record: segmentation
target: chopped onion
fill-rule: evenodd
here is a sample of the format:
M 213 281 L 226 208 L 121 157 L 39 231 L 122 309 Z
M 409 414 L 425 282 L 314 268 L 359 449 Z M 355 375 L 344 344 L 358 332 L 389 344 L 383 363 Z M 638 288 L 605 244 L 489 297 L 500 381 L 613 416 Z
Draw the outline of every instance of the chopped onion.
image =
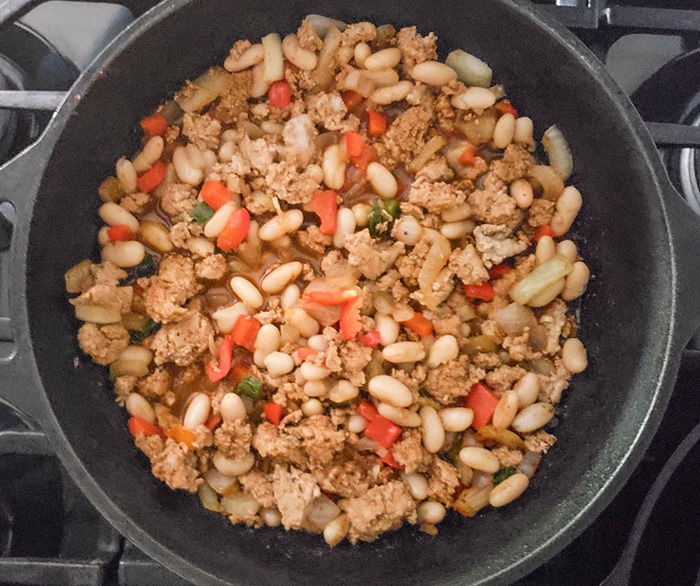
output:
M 536 452 L 526 451 L 524 456 L 521 462 L 517 468 L 517 472 L 521 473 L 525 475 L 529 478 L 532 478 L 541 460 L 542 455 Z
M 545 132 L 542 141 L 545 151 L 547 152 L 551 167 L 555 170 L 564 181 L 568 179 L 573 171 L 573 157 L 567 141 L 563 134 L 556 125 L 551 125 Z
M 476 438 L 486 444 L 493 444 L 494 442 L 512 449 L 522 449 L 524 445 L 522 438 L 515 433 L 507 429 L 497 429 L 491 425 L 485 425 L 480 428 L 477 434 Z
M 534 359 L 531 364 L 533 372 L 545 376 L 551 376 L 556 370 L 551 360 L 546 358 Z
M 478 511 L 489 504 L 489 495 L 493 487 L 489 484 L 481 488 L 472 487 L 462 491 L 456 500 L 453 506 L 459 513 L 465 516 L 470 517 L 474 516 Z
M 246 518 L 254 516 L 260 508 L 260 506 L 256 499 L 249 494 L 245 493 L 241 493 L 236 495 L 223 497 L 221 500 L 221 506 L 227 513 L 236 517 Z
M 560 279 L 567 276 L 573 269 L 573 264 L 570 260 L 558 255 L 539 266 L 513 287 L 509 295 L 518 303 L 523 305 L 528 303 L 533 297 Z
M 153 359 L 153 353 L 143 346 L 137 345 L 131 345 L 121 352 L 119 357 L 110 367 L 110 372 L 113 377 L 128 375 L 139 377 L 146 376 L 150 370 L 149 366 Z
M 338 305 L 324 305 L 313 302 L 303 304 L 303 308 L 306 313 L 320 323 L 324 327 L 331 326 L 339 321 L 342 306 Z
M 492 484 L 493 478 L 493 474 L 486 473 L 478 470 L 474 470 L 472 475 L 472 479 L 471 483 L 474 488 L 483 488 Z
M 427 254 L 418 276 L 418 282 L 423 299 L 422 302 L 428 308 L 433 310 L 437 309 L 437 302 L 433 290 L 433 286 L 437 280 L 451 253 L 451 246 L 448 240 L 441 234 L 434 230 L 424 230 L 424 236 L 432 245 Z
M 466 121 L 456 123 L 457 128 L 463 133 L 471 144 L 476 145 L 487 143 L 492 139 L 498 118 L 497 112 L 493 109 L 489 109 L 479 116 Z M 458 158 L 462 151 L 457 154 Z
M 219 494 L 224 494 L 230 491 L 236 482 L 235 478 L 223 474 L 214 468 L 210 468 L 203 476 L 203 477 L 207 484 Z
M 565 186 L 563 181 L 553 167 L 545 165 L 534 165 L 530 172 L 530 176 L 536 180 L 542 187 L 542 197 L 552 201 L 556 201 L 564 190 Z
M 322 496 L 315 499 L 312 503 L 306 515 L 305 529 L 311 532 L 322 532 L 329 523 L 339 516 L 341 512 L 339 508 L 335 503 L 325 496 Z
M 86 322 L 101 324 L 108 324 L 120 322 L 122 317 L 119 308 L 110 308 L 98 305 L 88 304 L 82 304 L 82 303 L 75 306 L 75 315 L 78 320 Z
M 407 168 L 409 172 L 416 173 L 427 164 L 428 161 L 442 148 L 446 145 L 446 140 L 441 136 L 435 136 L 427 142 L 423 148 L 409 164 Z
M 218 496 L 214 490 L 208 484 L 204 483 L 198 487 L 198 493 L 202 506 L 208 510 L 215 512 L 221 512 L 222 509 L 219 500 Z
M 336 53 L 340 45 L 342 39 L 342 35 L 339 29 L 332 24 L 325 35 L 324 44 L 320 51 L 317 65 L 314 71 L 316 81 L 321 89 L 325 89 L 329 87 L 334 78 L 334 72 L 332 68 Z
M 345 30 L 347 26 L 344 22 L 320 15 L 316 14 L 310 14 L 305 17 L 305 20 L 309 20 L 316 33 L 319 37 L 324 38 L 330 29 L 334 27 L 341 31 Z
M 480 353 L 485 353 L 496 352 L 498 349 L 498 344 L 489 335 L 481 334 L 467 339 L 462 346 L 462 350 L 467 354 L 472 355 Z
M 485 62 L 473 55 L 459 49 L 450 53 L 444 63 L 452 68 L 457 73 L 459 80 L 469 86 L 478 86 L 487 88 L 491 85 L 492 77 L 492 70 Z
M 363 436 L 354 444 L 354 448 L 358 451 L 370 451 L 374 452 L 381 448 L 381 445 L 377 442 L 365 436 Z
M 177 122 L 183 115 L 183 111 L 179 104 L 173 100 L 169 100 L 163 104 L 163 106 L 159 109 L 158 113 L 163 116 L 168 124 L 173 124 Z
M 280 36 L 276 33 L 271 33 L 262 38 L 262 42 L 264 49 L 264 80 L 271 83 L 283 79 L 284 75 L 284 58 Z
M 513 303 L 498 311 L 494 316 L 495 319 L 506 333 L 510 335 L 520 335 L 526 327 L 534 327 L 537 323 L 534 313 L 529 308 Z
M 356 92 L 365 98 L 367 98 L 372 95 L 376 88 L 375 83 L 371 80 L 364 76 L 360 70 L 352 69 L 339 86 L 339 89 L 351 90 Z
M 175 96 L 175 100 L 182 110 L 187 113 L 199 111 L 224 93 L 228 87 L 230 82 L 230 75 L 226 70 L 221 67 L 213 67 L 198 78 L 192 84 L 193 91 L 182 92 Z

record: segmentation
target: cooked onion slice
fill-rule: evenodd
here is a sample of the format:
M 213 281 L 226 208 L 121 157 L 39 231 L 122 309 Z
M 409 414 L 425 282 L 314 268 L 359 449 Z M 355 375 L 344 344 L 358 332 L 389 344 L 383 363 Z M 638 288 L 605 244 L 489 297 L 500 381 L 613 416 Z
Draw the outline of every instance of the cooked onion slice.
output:
M 551 167 L 554 169 L 565 182 L 573 172 L 573 161 L 572 154 L 567 141 L 562 133 L 555 125 L 551 125 L 545 132 L 542 141 L 545 151 L 547 152 Z
M 487 88 L 491 85 L 492 75 L 492 70 L 485 62 L 473 55 L 458 49 L 450 53 L 444 63 L 453 69 L 457 73 L 459 80 L 469 86 L 478 86 Z
M 565 186 L 563 181 L 558 173 L 553 167 L 545 165 L 536 165 L 531 168 L 530 176 L 536 180 L 542 187 L 542 197 L 552 201 L 556 201 L 564 190 Z
M 198 78 L 191 84 L 193 91 L 182 92 L 175 96 L 175 100 L 182 110 L 187 113 L 199 111 L 224 93 L 228 87 L 230 82 L 230 76 L 228 72 L 220 67 L 213 67 Z
M 344 22 L 320 15 L 316 14 L 310 14 L 306 16 L 305 20 L 309 20 L 317 35 L 323 39 L 326 35 L 330 28 L 334 27 L 342 31 L 348 26 Z
M 446 140 L 441 136 L 436 136 L 429 140 L 420 152 L 408 165 L 407 170 L 411 173 L 416 173 L 427 164 L 428 161 L 442 148 L 446 145 Z
M 506 333 L 510 335 L 520 335 L 526 327 L 532 327 L 537 325 L 537 321 L 532 310 L 516 303 L 513 303 L 498 311 L 494 316 L 495 319 Z
M 435 310 L 438 303 L 433 290 L 433 286 L 436 282 L 442 269 L 449 259 L 451 252 L 451 246 L 448 240 L 441 234 L 434 230 L 425 230 L 425 237 L 433 243 L 420 270 L 418 277 L 418 281 L 421 293 L 423 297 L 423 304 L 430 309 Z
M 517 303 L 524 305 L 528 303 L 533 297 L 560 279 L 568 275 L 573 269 L 573 265 L 571 261 L 561 256 L 555 256 L 555 257 L 539 266 L 513 287 L 510 293 L 511 298 Z

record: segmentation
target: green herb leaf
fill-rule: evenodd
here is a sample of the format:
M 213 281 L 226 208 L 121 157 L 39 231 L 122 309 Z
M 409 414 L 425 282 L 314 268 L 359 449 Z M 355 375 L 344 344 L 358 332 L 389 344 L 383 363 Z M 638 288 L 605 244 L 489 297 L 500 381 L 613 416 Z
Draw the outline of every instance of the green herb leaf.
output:
M 143 340 L 157 331 L 161 327 L 160 323 L 156 322 L 151 319 L 143 330 L 130 331 L 130 344 L 141 344 Z
M 400 205 L 398 201 L 394 200 L 385 200 L 384 203 L 385 208 L 394 221 L 400 214 Z
M 494 474 L 493 479 L 493 484 L 497 485 L 501 483 L 508 478 L 514 474 L 515 474 L 516 470 L 514 467 L 510 466 L 502 468 Z
M 369 217 L 368 222 L 368 227 L 371 235 L 376 236 L 381 236 L 386 235 L 390 232 L 391 224 L 400 214 L 400 203 L 394 200 L 375 199 L 372 204 L 372 212 Z M 379 228 L 386 223 L 386 229 Z
M 140 264 L 136 266 L 134 270 L 134 274 L 135 278 L 149 277 L 157 273 L 158 267 L 156 262 L 152 255 L 147 254 L 143 260 Z
M 369 216 L 368 223 L 368 227 L 369 231 L 372 236 L 378 236 L 383 235 L 386 231 L 381 229 L 380 226 L 387 221 L 380 212 L 374 212 Z
M 243 395 L 248 396 L 255 400 L 259 399 L 262 389 L 262 384 L 258 379 L 251 375 L 245 375 L 237 386 L 236 391 L 239 395 Z
M 199 202 L 189 211 L 189 215 L 198 223 L 202 225 L 206 224 L 211 218 L 215 212 L 206 202 Z

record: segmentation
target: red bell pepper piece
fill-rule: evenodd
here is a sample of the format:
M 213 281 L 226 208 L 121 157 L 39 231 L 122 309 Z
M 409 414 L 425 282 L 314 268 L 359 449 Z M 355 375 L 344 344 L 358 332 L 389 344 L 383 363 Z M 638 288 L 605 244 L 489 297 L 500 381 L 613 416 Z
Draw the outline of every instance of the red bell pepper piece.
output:
M 518 112 L 512 105 L 509 100 L 503 100 L 495 104 L 495 108 L 502 114 L 511 113 L 517 120 L 518 116 Z
M 374 110 L 369 110 L 368 113 L 369 117 L 368 126 L 368 133 L 373 136 L 377 136 L 381 135 L 385 133 L 387 129 L 387 118 L 382 114 Z
M 323 235 L 331 235 L 335 234 L 337 226 L 337 205 L 336 192 L 333 190 L 327 190 L 314 194 L 311 201 L 311 209 L 317 215 L 321 221 L 320 230 Z
M 402 431 L 402 428 L 379 414 L 377 414 L 374 418 L 370 420 L 368 425 L 364 431 L 366 436 L 376 441 L 385 448 L 389 449 L 400 435 Z
M 550 225 L 542 225 L 537 228 L 534 239 L 537 243 L 542 237 L 547 236 L 554 238 L 556 235 L 554 231 Z
M 297 352 L 297 354 L 300 360 L 303 361 L 307 360 L 310 357 L 316 355 L 319 351 L 313 348 L 307 346 L 307 347 L 300 348 Z
M 230 370 L 232 361 L 232 357 L 233 341 L 230 336 L 226 336 L 221 340 L 219 347 L 219 363 L 216 368 L 209 363 L 206 364 L 206 370 L 209 380 L 213 382 L 217 382 L 223 379 L 227 375 Z
M 345 341 L 353 338 L 361 331 L 362 327 L 360 320 L 360 309 L 362 305 L 362 298 L 359 296 L 344 303 L 341 310 L 339 322 L 341 335 Z
M 150 138 L 154 136 L 163 136 L 167 130 L 167 122 L 163 116 L 159 114 L 155 114 L 142 120 L 140 124 L 147 138 Z
M 123 225 L 115 225 L 108 228 L 107 232 L 108 236 L 112 242 L 127 241 L 133 239 L 134 235 L 129 226 L 121 224 Z
M 303 293 L 304 301 L 318 303 L 322 305 L 341 305 L 358 297 L 357 291 L 350 289 L 346 290 L 319 290 Z
M 155 435 L 164 438 L 165 436 L 162 429 L 158 426 L 138 417 L 131 417 L 128 421 L 128 426 L 131 433 L 135 438 L 138 434 L 142 434 L 145 436 L 153 436 Z
M 150 168 L 141 175 L 137 180 L 137 187 L 140 192 L 147 193 L 156 188 L 163 180 L 166 174 L 166 166 L 164 162 L 159 160 Z
M 256 318 L 244 315 L 238 317 L 231 333 L 231 338 L 236 344 L 245 348 L 252 352 L 255 350 L 254 345 L 259 331 L 262 325 Z
M 357 156 L 350 157 L 351 161 L 355 167 L 363 171 L 365 171 L 370 163 L 376 160 L 377 156 L 375 151 L 371 145 L 367 144 L 363 144 L 361 151 Z
M 222 182 L 217 180 L 208 180 L 203 185 L 200 191 L 200 194 L 202 198 L 212 209 L 217 210 L 232 199 L 232 194 Z
M 276 403 L 265 403 L 263 407 L 264 412 L 267 420 L 278 426 L 282 419 L 283 410 L 282 406 Z
M 492 286 L 488 281 L 478 285 L 465 285 L 465 293 L 467 297 L 475 299 L 479 299 L 485 301 L 489 301 L 493 300 L 495 294 Z
M 404 465 L 399 463 L 394 457 L 392 453 L 389 450 L 381 459 L 382 462 L 392 468 L 399 469 L 403 469 Z
M 172 439 L 178 443 L 183 443 L 187 446 L 188 450 L 194 449 L 194 444 L 196 441 L 196 434 L 191 430 L 182 425 L 178 424 L 165 432 L 166 436 Z
M 473 166 L 476 162 L 476 158 L 475 149 L 473 146 L 469 146 L 462 152 L 458 160 L 461 165 L 468 166 Z
M 477 382 L 472 386 L 466 399 L 465 406 L 473 410 L 474 416 L 472 423 L 472 427 L 477 430 L 490 422 L 499 399 L 491 390 L 491 389 L 481 382 Z
M 248 212 L 244 207 L 233 211 L 224 229 L 217 237 L 217 246 L 222 250 L 226 251 L 231 250 L 237 247 L 244 241 L 248 234 L 250 227 L 250 216 Z
M 433 331 L 433 322 L 420 313 L 416 312 L 410 319 L 401 322 L 402 325 L 422 337 L 426 337 L 431 335 Z
M 356 408 L 356 412 L 368 421 L 370 421 L 379 416 L 378 412 L 375 407 L 366 401 L 362 401 Z
M 488 271 L 490 279 L 499 279 L 512 270 L 511 266 L 505 263 L 503 263 L 496 265 L 492 266 Z
M 352 131 L 347 131 L 344 136 L 347 154 L 350 158 L 359 156 L 361 154 L 364 141 L 362 137 L 359 133 Z
M 218 427 L 222 420 L 222 418 L 213 414 L 211 414 L 204 425 L 211 431 L 213 431 Z
M 349 90 L 341 92 L 341 96 L 345 104 L 348 111 L 352 110 L 361 103 L 364 99 L 362 95 L 352 90 Z
M 365 346 L 373 348 L 377 346 L 381 343 L 381 336 L 380 331 L 376 330 L 375 331 L 369 332 L 359 337 L 358 341 Z
M 290 105 L 292 92 L 290 84 L 285 81 L 277 81 L 271 85 L 268 91 L 269 102 L 271 106 L 282 109 Z

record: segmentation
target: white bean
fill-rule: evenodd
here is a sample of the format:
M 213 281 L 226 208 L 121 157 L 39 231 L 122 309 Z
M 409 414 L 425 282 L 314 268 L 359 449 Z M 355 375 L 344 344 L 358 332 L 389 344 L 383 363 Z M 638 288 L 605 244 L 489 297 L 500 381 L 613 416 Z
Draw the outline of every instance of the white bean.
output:
M 154 250 L 161 253 L 166 253 L 172 251 L 174 247 L 170 239 L 169 232 L 166 226 L 159 222 L 148 220 L 142 223 L 139 227 L 138 234 L 142 242 Z
M 414 86 L 411 82 L 404 80 L 392 85 L 380 87 L 374 91 L 370 97 L 371 101 L 379 105 L 386 105 L 403 100 L 412 91 Z
M 398 191 L 398 185 L 395 176 L 384 166 L 376 162 L 372 162 L 367 166 L 366 175 L 375 192 L 383 198 L 391 198 L 395 197 Z
M 343 207 L 337 210 L 336 227 L 336 231 L 333 237 L 333 245 L 337 248 L 343 248 L 347 237 L 355 232 L 356 224 L 355 215 L 351 209 Z
M 230 72 L 238 72 L 253 66 L 263 61 L 265 53 L 264 48 L 262 44 L 253 44 L 235 59 L 231 54 L 227 57 L 224 63 L 224 68 Z
M 440 228 L 440 233 L 447 238 L 451 240 L 461 238 L 473 232 L 476 225 L 471 219 L 458 222 L 452 222 L 443 224 Z
M 191 162 L 185 147 L 179 146 L 173 151 L 172 160 L 174 168 L 179 180 L 192 186 L 197 186 L 203 180 L 203 170 L 195 165 Z
M 325 381 L 320 380 L 314 381 L 307 381 L 304 385 L 303 390 L 304 394 L 310 397 L 321 397 L 326 395 L 328 391 Z
M 394 68 L 401 60 L 402 54 L 400 49 L 393 47 L 380 50 L 366 57 L 364 63 L 364 67 L 369 70 L 378 70 Z
M 149 371 L 149 366 L 153 359 L 153 353 L 142 345 L 130 345 L 122 351 L 117 360 L 111 364 L 111 368 L 115 376 L 131 375 L 138 377 L 142 377 L 147 375 Z
M 261 39 L 265 51 L 263 63 L 264 67 L 264 77 L 267 82 L 274 82 L 284 78 L 284 55 L 282 49 L 280 36 L 276 33 L 270 33 Z
M 269 220 L 259 228 L 259 238 L 264 241 L 271 241 L 280 238 L 286 234 L 286 229 L 283 215 L 278 215 Z
M 137 173 L 131 161 L 124 157 L 122 157 L 116 161 L 116 177 L 122 190 L 127 194 L 134 193 L 137 191 Z
M 194 430 L 200 425 L 204 425 L 206 422 L 209 416 L 211 408 L 211 401 L 209 396 L 204 393 L 196 393 L 191 399 L 184 416 L 183 421 L 183 425 L 188 428 Z
M 281 295 L 280 304 L 283 309 L 288 309 L 294 306 L 298 303 L 301 296 L 301 292 L 299 288 L 296 284 L 291 284 L 285 288 Z
M 112 242 L 108 232 L 110 227 L 108 226 L 102 226 L 98 232 L 98 242 L 102 247 Z
M 358 414 L 352 414 L 348 420 L 347 427 L 348 431 L 352 433 L 360 434 L 367 428 L 368 422 L 365 418 Z
M 296 307 L 288 310 L 285 314 L 285 320 L 299 331 L 302 336 L 309 337 L 319 333 L 320 329 L 320 324 L 303 309 L 298 307 Z
M 99 207 L 98 213 L 101 219 L 107 224 L 111 226 L 120 225 L 127 225 L 131 231 L 135 233 L 138 231 L 139 225 L 138 219 L 125 209 L 119 205 L 113 202 L 108 202 Z
M 329 546 L 333 547 L 339 543 L 344 539 L 348 532 L 350 525 L 349 521 L 346 515 L 342 514 L 327 524 L 323 531 L 323 535 L 324 539 Z
M 328 398 L 334 403 L 343 403 L 354 399 L 359 396 L 359 389 L 349 381 L 343 379 L 338 381 L 331 388 L 328 394 Z
M 222 142 L 218 152 L 218 158 L 220 162 L 226 163 L 231 161 L 235 152 L 236 152 L 237 146 L 233 139 L 228 141 Z
M 303 403 L 301 407 L 303 414 L 308 417 L 321 414 L 324 412 L 324 408 L 322 402 L 315 398 L 312 398 Z
M 552 259 L 556 254 L 556 245 L 552 237 L 547 235 L 541 237 L 536 246 L 535 255 L 537 264 L 540 265 Z
M 303 269 L 302 263 L 298 261 L 292 261 L 278 266 L 268 273 L 262 280 L 260 284 L 261 288 L 264 292 L 273 294 L 281 292 L 289 283 L 300 275 Z
M 443 221 L 448 223 L 453 222 L 458 222 L 466 219 L 470 216 L 472 211 L 469 203 L 465 202 L 442 212 L 441 217 Z
M 164 148 L 164 139 L 160 136 L 153 136 L 144 146 L 140 153 L 132 161 L 134 169 L 138 173 L 142 173 L 148 170 L 154 163 L 160 159 Z
M 136 266 L 142 262 L 145 257 L 145 248 L 140 242 L 134 241 L 119 241 L 121 242 L 110 243 L 106 244 L 101 252 L 102 259 L 113 263 L 119 267 L 126 268 Z
M 564 300 L 569 301 L 576 299 L 584 293 L 587 287 L 590 277 L 590 270 L 586 264 L 580 260 L 574 263 L 573 271 L 567 276 L 564 289 L 561 294 L 561 296 Z
M 408 341 L 404 342 L 397 342 L 386 346 L 383 350 L 382 354 L 385 360 L 396 364 L 400 363 L 415 362 L 421 361 L 425 356 L 425 347 L 419 342 L 413 342 Z
M 301 47 L 296 34 L 288 34 L 282 42 L 282 48 L 284 55 L 293 65 L 302 70 L 307 71 L 313 70 L 317 66 L 318 59 L 315 53 Z
M 327 147 L 323 154 L 322 167 L 324 175 L 324 182 L 329 189 L 340 190 L 345 183 L 346 161 L 339 145 L 335 144 Z
M 407 486 L 409 492 L 414 499 L 421 501 L 427 498 L 429 489 L 428 481 L 422 474 L 416 473 L 409 474 L 404 474 L 403 479 Z
M 352 207 L 353 214 L 355 218 L 356 226 L 362 228 L 367 226 L 370 214 L 372 210 L 370 205 L 365 203 L 359 203 Z
M 492 422 L 494 427 L 500 430 L 508 428 L 517 414 L 519 406 L 519 400 L 518 393 L 514 390 L 507 390 L 501 397 L 494 411 Z
M 194 237 L 188 238 L 186 242 L 186 248 L 193 254 L 202 258 L 204 258 L 215 253 L 215 246 L 213 242 L 204 237 L 198 236 Z
M 428 362 L 428 366 L 435 368 L 456 358 L 459 353 L 459 345 L 455 336 L 449 334 L 438 337 L 431 347 Z
M 540 386 L 540 380 L 537 374 L 531 372 L 526 374 L 514 385 L 513 390 L 518 394 L 519 408 L 522 409 L 536 402 L 539 394 Z
M 255 309 L 259 307 L 263 304 L 263 297 L 255 285 L 250 281 L 244 277 L 236 276 L 231 279 L 230 284 L 232 290 L 239 298 L 239 299 L 249 307 Z
M 505 149 L 513 141 L 516 125 L 516 117 L 511 113 L 506 113 L 499 118 L 495 126 L 492 140 L 493 142 L 493 146 L 497 149 Z
M 397 72 L 393 69 L 383 69 L 381 70 L 366 70 L 362 72 L 362 76 L 375 84 L 378 88 L 393 86 L 399 82 L 399 77 Z
M 442 409 L 439 413 L 445 431 L 452 432 L 460 432 L 466 430 L 472 423 L 474 415 L 473 410 L 469 408 L 456 407 Z
M 521 178 L 514 181 L 510 186 L 510 194 L 515 201 L 517 206 L 523 209 L 529 208 L 533 201 L 534 197 L 532 186 L 526 179 Z
M 445 440 L 445 434 L 441 419 L 436 409 L 427 405 L 421 408 L 420 415 L 422 422 L 422 434 L 423 444 L 427 451 L 431 453 L 436 453 L 443 447 Z
M 237 477 L 246 473 L 252 468 L 255 463 L 255 456 L 250 452 L 241 458 L 236 460 L 226 457 L 218 451 L 212 456 L 212 462 L 215 468 L 221 473 L 227 476 Z
M 465 110 L 469 109 L 478 110 L 484 110 L 492 106 L 496 100 L 496 95 L 487 88 L 475 87 L 470 87 L 463 92 L 453 97 L 451 103 L 455 108 Z
M 218 309 L 212 315 L 217 324 L 218 329 L 222 333 L 227 334 L 231 332 L 236 322 L 241 315 L 250 315 L 250 312 L 244 303 L 238 302 L 233 305 Z
M 205 225 L 204 230 L 205 236 L 209 238 L 216 238 L 225 228 L 232 214 L 236 209 L 235 203 L 231 201 L 225 204 L 218 209 Z
M 404 384 L 388 375 L 379 375 L 370 379 L 368 385 L 369 393 L 376 398 L 395 407 L 407 407 L 412 404 L 413 398 L 410 390 Z
M 449 66 L 437 61 L 428 60 L 414 66 L 411 75 L 415 80 L 429 85 L 442 86 L 457 78 L 456 72 Z
M 306 361 L 300 365 L 300 371 L 305 380 L 312 381 L 322 380 L 328 377 L 331 371 L 322 365 Z
M 485 448 L 475 447 L 470 446 L 461 449 L 459 453 L 459 458 L 465 465 L 477 470 L 491 474 L 496 473 L 500 468 L 500 463 L 498 457 Z
M 308 340 L 308 346 L 316 350 L 321 351 L 326 350 L 328 346 L 328 342 L 324 336 L 320 334 L 312 335 Z
M 273 507 L 262 509 L 260 514 L 262 519 L 267 526 L 274 527 L 281 525 L 282 519 L 280 511 Z
M 377 407 L 378 412 L 387 419 L 403 427 L 419 427 L 422 425 L 422 421 L 418 413 L 407 409 L 395 407 L 386 403 L 382 403 L 380 402 Z
M 400 326 L 390 315 L 378 314 L 375 318 L 376 327 L 380 334 L 381 342 L 384 346 L 395 343 L 398 338 L 400 331 Z
M 247 413 L 245 405 L 239 394 L 230 392 L 223 395 L 219 407 L 222 419 L 226 422 L 232 422 L 241 419 L 245 419 Z
M 564 240 L 557 243 L 556 248 L 556 253 L 561 256 L 568 259 L 570 262 L 575 263 L 578 257 L 578 250 L 576 244 L 571 240 Z
M 433 525 L 439 523 L 444 519 L 446 512 L 444 505 L 435 501 L 426 501 L 417 506 L 417 518 L 420 523 Z
M 132 391 L 128 396 L 125 402 L 126 409 L 131 416 L 140 418 L 153 424 L 156 420 L 155 412 L 150 402 L 138 393 Z
M 489 495 L 489 503 L 494 507 L 500 507 L 510 503 L 519 497 L 527 488 L 529 484 L 529 478 L 524 474 L 518 473 L 511 476 L 493 488 Z
M 562 348 L 562 360 L 564 365 L 571 373 L 576 374 L 582 372 L 587 368 L 588 362 L 586 349 L 580 340 L 576 338 L 569 338 L 564 344 Z
M 294 361 L 290 355 L 278 351 L 274 351 L 267 355 L 264 360 L 264 364 L 271 376 L 275 377 L 284 375 L 290 373 L 294 368 Z
M 516 431 L 522 433 L 528 433 L 539 429 L 548 423 L 554 417 L 555 411 L 554 406 L 548 403 L 541 402 L 537 402 L 525 408 L 518 413 L 511 424 Z
M 279 329 L 273 324 L 265 324 L 261 326 L 254 344 L 256 351 L 261 351 L 267 354 L 279 350 L 281 343 L 281 334 Z
M 367 43 L 361 42 L 355 45 L 354 52 L 354 57 L 356 64 L 360 67 L 364 67 L 366 59 L 372 54 L 372 52 L 370 47 Z
M 423 232 L 423 226 L 419 223 L 417 219 L 412 216 L 405 216 L 400 219 L 395 226 L 394 231 L 396 239 L 410 246 L 414 246 L 420 239 Z
M 556 203 L 556 210 L 550 223 L 553 230 L 557 236 L 562 236 L 567 232 L 573 223 L 582 205 L 582 197 L 580 191 L 573 186 L 567 186 L 559 197 Z
M 520 116 L 516 121 L 516 126 L 514 136 L 514 142 L 530 145 L 534 144 L 533 134 L 534 130 L 533 121 L 528 117 Z

